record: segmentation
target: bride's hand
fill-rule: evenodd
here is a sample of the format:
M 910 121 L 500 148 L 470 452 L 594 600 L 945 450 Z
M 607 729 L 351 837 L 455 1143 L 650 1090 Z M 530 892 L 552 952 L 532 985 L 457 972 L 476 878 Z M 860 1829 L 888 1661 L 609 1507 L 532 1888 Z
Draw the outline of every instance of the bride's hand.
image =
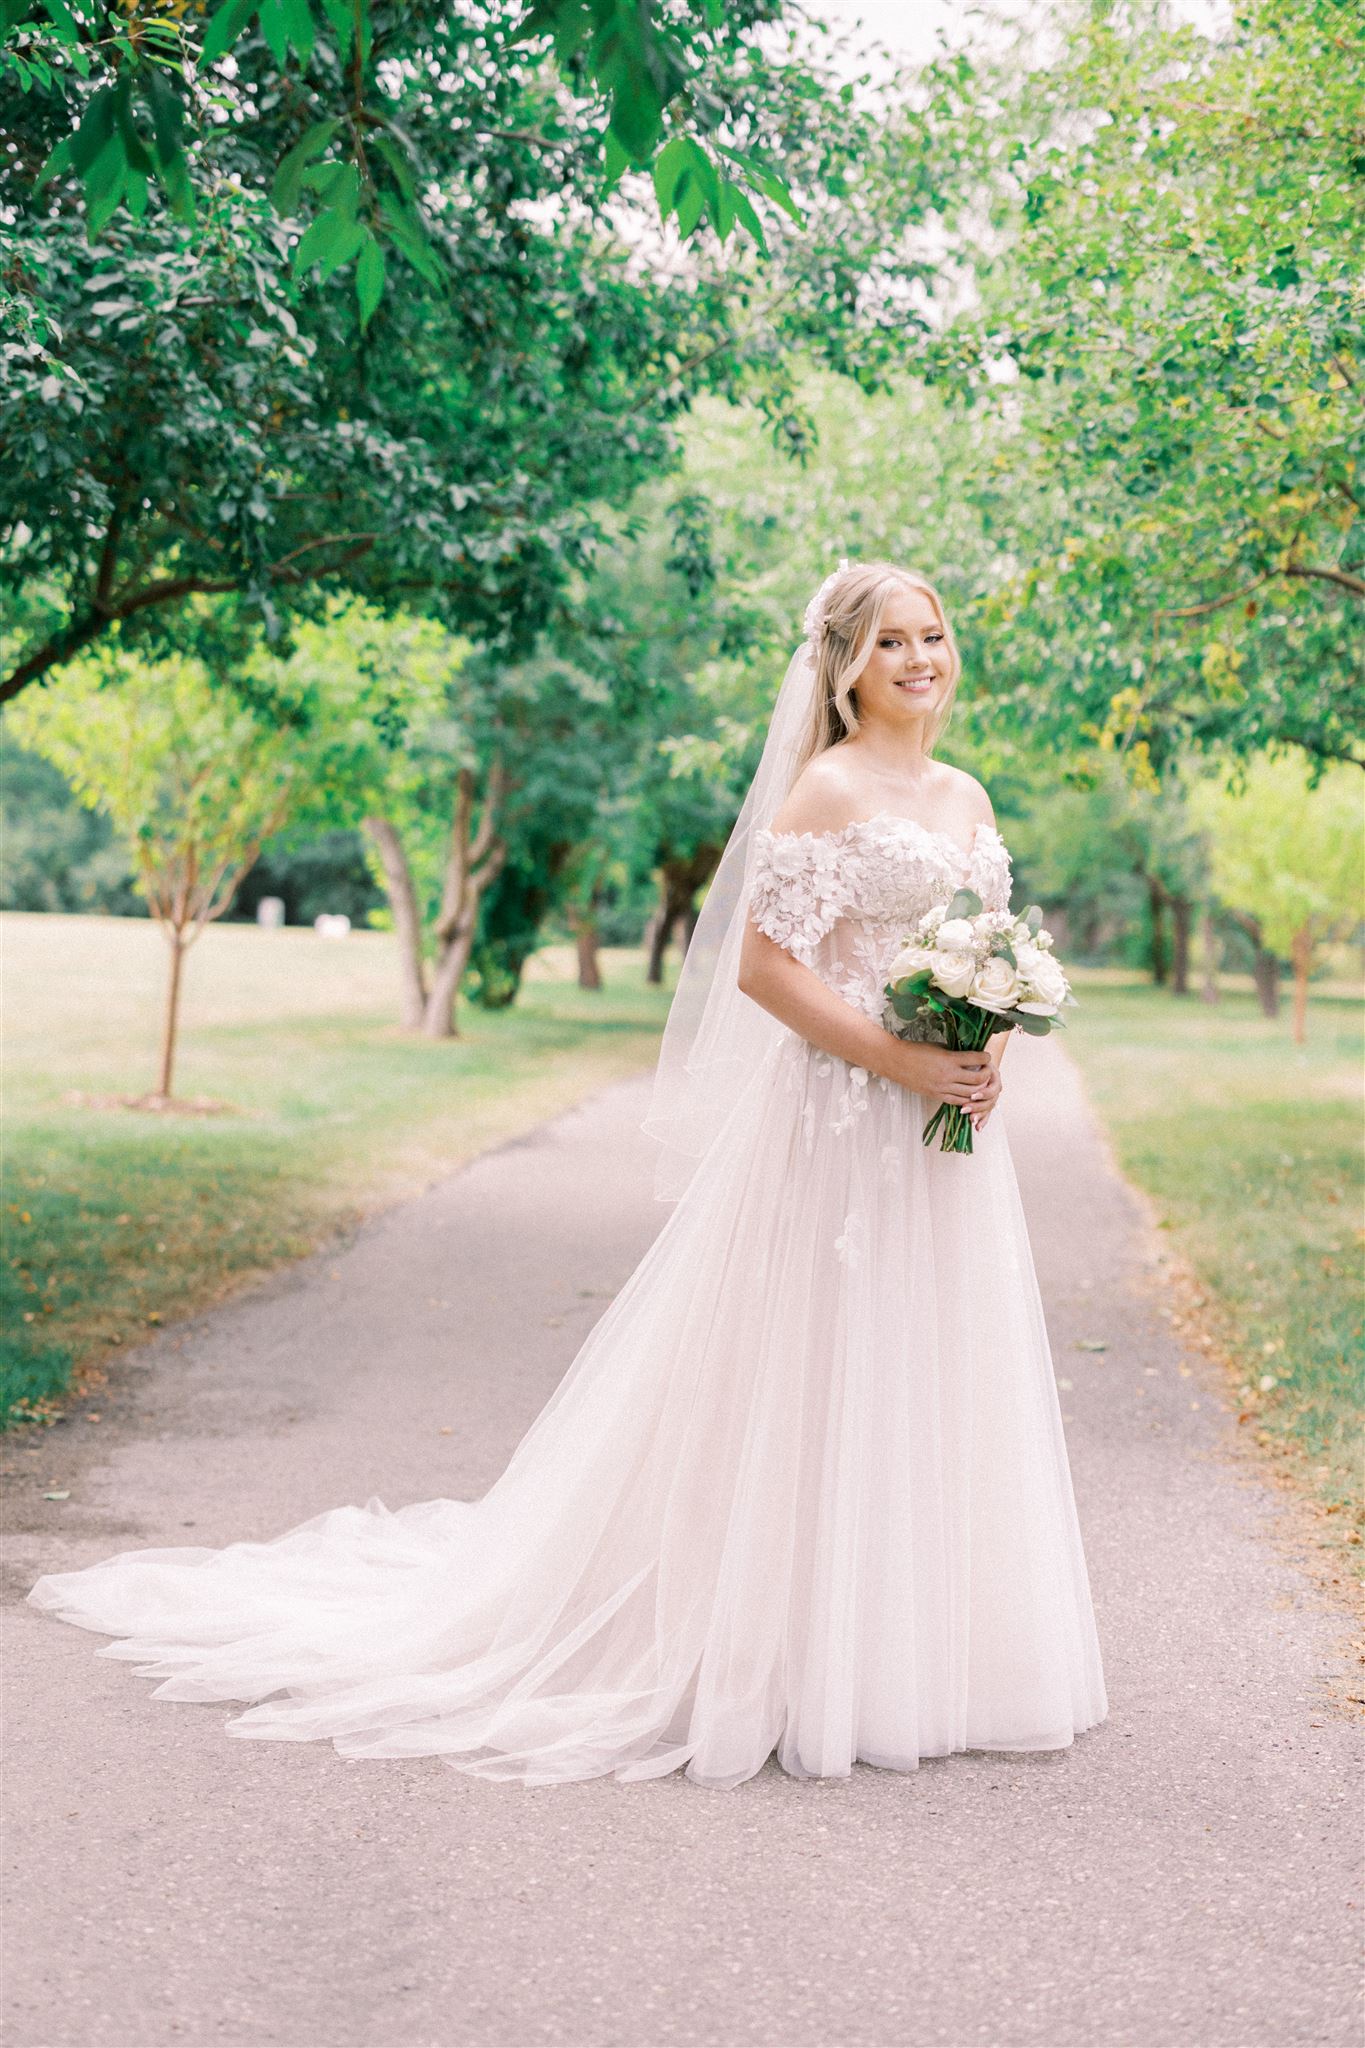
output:
M 902 1085 L 936 1103 L 947 1102 L 975 1114 L 989 1112 L 1000 1092 L 1000 1074 L 987 1051 L 955 1051 L 939 1045 L 903 1041 L 897 1076 Z
M 977 1134 L 983 1131 L 1000 1096 L 1002 1085 L 1002 1078 L 999 1066 L 992 1060 L 987 1080 L 981 1085 L 975 1105 L 968 1105 L 968 1115 Z

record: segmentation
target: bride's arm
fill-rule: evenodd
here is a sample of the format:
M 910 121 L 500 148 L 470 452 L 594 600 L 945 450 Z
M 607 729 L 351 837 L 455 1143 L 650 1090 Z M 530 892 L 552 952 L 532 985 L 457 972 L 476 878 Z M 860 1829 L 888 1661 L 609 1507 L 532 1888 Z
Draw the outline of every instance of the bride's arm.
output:
M 902 1040 L 842 999 L 810 969 L 749 922 L 744 931 L 738 977 L 740 990 L 817 1048 L 932 1099 L 964 1105 L 992 1100 L 999 1087 L 999 1077 L 987 1052 L 953 1052 L 941 1046 Z

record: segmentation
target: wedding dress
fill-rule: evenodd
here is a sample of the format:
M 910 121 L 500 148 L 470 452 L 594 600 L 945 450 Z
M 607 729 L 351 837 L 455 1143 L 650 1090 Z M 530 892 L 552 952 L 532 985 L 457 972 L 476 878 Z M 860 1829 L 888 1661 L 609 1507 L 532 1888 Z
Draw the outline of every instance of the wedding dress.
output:
M 168 1699 L 255 1703 L 227 1725 L 237 1737 L 332 1741 L 348 1757 L 444 1756 L 464 1772 L 533 1784 L 611 1774 L 632 1781 L 684 1768 L 701 1785 L 732 1788 L 776 1757 L 794 1776 L 843 1775 L 856 1760 L 901 1771 L 954 1751 L 1059 1749 L 1106 1713 L 1105 1690 L 1044 1322 L 1005 1132 L 993 1116 L 969 1158 L 922 1146 L 925 1099 L 824 1053 L 768 1018 L 766 1035 L 676 1209 L 488 1493 L 476 1502 L 434 1500 L 390 1512 L 377 1500 L 324 1513 L 270 1542 L 133 1552 L 37 1583 L 30 1599 L 65 1620 L 118 1637 L 100 1654 L 134 1661 Z M 993 827 L 979 827 L 970 847 L 886 813 L 825 836 L 752 831 L 744 903 L 758 926 L 868 1016 L 880 1017 L 886 969 L 907 928 L 966 881 L 994 908 L 1009 902 L 1009 855 Z

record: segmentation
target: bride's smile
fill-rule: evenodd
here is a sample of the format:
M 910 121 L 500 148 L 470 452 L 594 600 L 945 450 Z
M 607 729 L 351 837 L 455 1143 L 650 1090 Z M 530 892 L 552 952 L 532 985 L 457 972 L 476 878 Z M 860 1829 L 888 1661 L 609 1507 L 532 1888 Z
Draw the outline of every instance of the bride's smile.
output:
M 859 719 L 865 725 L 887 717 L 902 721 L 909 713 L 920 719 L 936 710 L 951 682 L 951 659 L 942 626 L 933 603 L 920 592 L 904 592 L 888 603 L 877 637 L 855 686 Z

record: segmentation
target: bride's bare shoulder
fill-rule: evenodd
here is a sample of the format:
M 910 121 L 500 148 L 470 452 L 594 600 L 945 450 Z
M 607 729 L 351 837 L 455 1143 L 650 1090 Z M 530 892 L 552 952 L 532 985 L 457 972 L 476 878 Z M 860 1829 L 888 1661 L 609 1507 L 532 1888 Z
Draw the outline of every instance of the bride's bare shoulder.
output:
M 979 823 L 994 824 L 994 813 L 989 795 L 982 783 L 967 771 L 947 763 L 937 763 L 936 767 L 942 790 L 954 810 L 960 811 L 964 822 L 970 824 Z
M 866 794 L 861 777 L 841 748 L 833 747 L 814 757 L 804 768 L 773 819 L 773 831 L 800 833 L 834 833 L 865 813 Z

